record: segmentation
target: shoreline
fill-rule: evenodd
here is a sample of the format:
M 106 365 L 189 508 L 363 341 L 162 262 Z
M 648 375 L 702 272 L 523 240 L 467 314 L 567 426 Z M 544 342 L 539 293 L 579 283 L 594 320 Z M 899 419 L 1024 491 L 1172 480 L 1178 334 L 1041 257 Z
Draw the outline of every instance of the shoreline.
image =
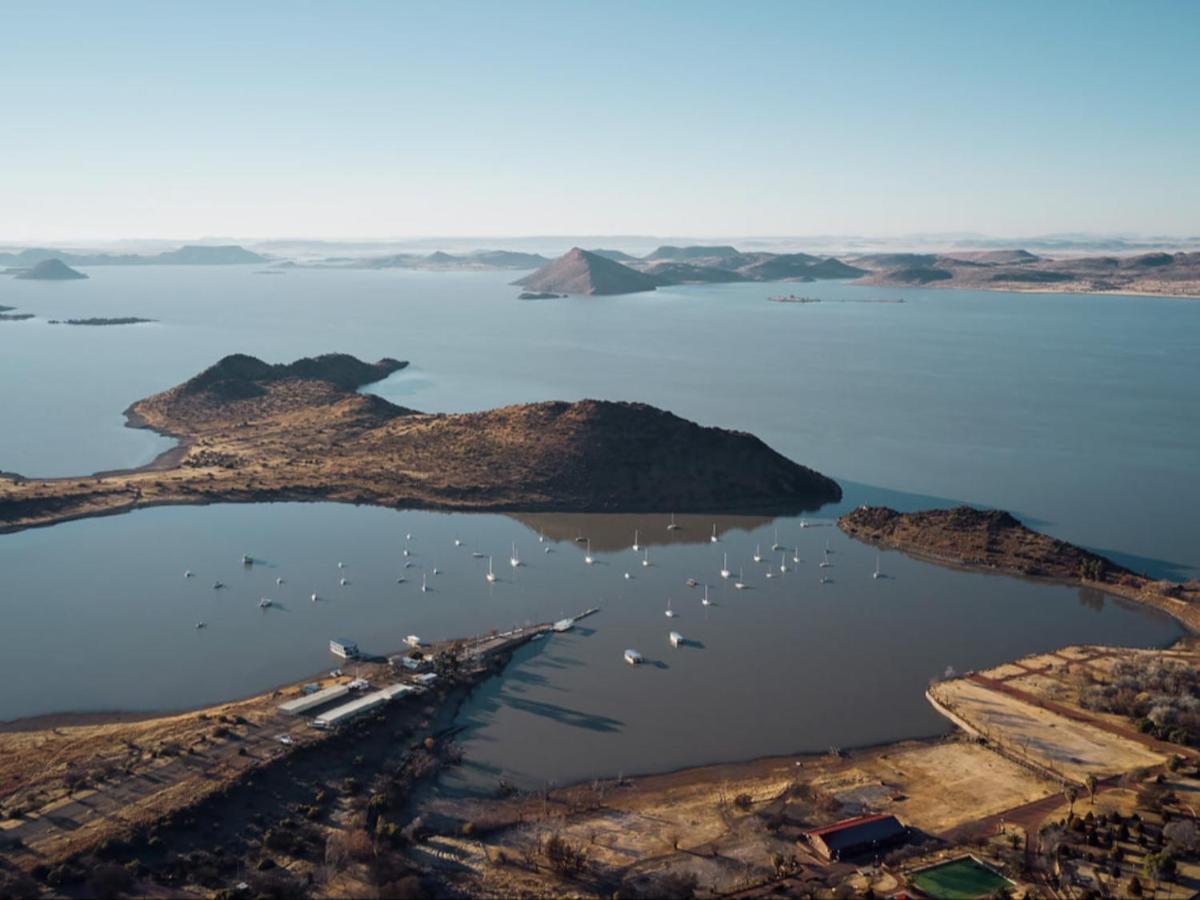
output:
M 947 291 L 983 291 L 993 293 L 1037 294 L 1052 295 L 1091 295 L 1099 297 L 1157 298 L 1179 300 L 1200 300 L 1200 293 L 1167 293 L 1154 291 L 1122 290 L 1099 290 L 1089 287 L 1081 287 L 1076 289 L 1067 288 L 1004 286 L 991 287 L 982 285 L 970 286 L 947 284 L 946 280 L 934 281 L 922 284 L 883 280 L 867 281 L 855 280 L 849 283 L 859 287 L 872 287 L 903 288 L 915 290 L 930 288 Z

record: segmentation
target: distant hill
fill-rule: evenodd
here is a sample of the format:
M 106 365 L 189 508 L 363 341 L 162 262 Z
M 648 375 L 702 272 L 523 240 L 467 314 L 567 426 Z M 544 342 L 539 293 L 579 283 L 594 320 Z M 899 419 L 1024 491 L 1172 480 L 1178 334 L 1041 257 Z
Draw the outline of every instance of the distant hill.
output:
M 468 258 L 498 269 L 535 269 L 548 263 L 550 258 L 534 253 L 498 250 L 487 250 L 470 253 Z
M 948 259 L 992 265 L 1021 265 L 1037 261 L 1041 258 L 1023 249 L 1014 250 L 960 251 L 945 254 Z
M 695 245 L 680 247 L 665 245 L 659 247 L 644 258 L 647 262 L 660 260 L 685 261 L 706 258 L 734 258 L 743 255 L 735 248 L 728 245 L 709 246 Z
M 186 245 L 177 250 L 165 252 L 145 259 L 149 262 L 161 264 L 204 265 L 226 265 L 260 263 L 266 262 L 267 258 L 236 245 L 215 246 L 199 245 Z
M 854 261 L 873 270 L 866 283 L 886 285 L 936 285 L 942 287 L 989 290 L 1080 292 L 1096 293 L 1118 292 L 1180 296 L 1200 296 L 1200 253 L 1180 253 L 1152 252 L 1129 256 L 1072 257 L 1061 259 L 1044 258 L 1022 249 L 1009 250 L 956 252 L 952 255 L 904 254 L 878 254 L 856 257 Z
M 187 245 L 176 250 L 150 255 L 130 254 L 80 253 L 43 248 L 28 248 L 15 252 L 0 253 L 0 264 L 30 265 L 51 258 L 58 259 L 68 265 L 81 266 L 176 264 L 203 265 L 249 264 L 266 262 L 267 258 L 236 245 L 219 246 Z
M 639 258 L 623 251 L 610 249 L 594 249 L 588 252 L 619 262 L 626 263 L 635 261 Z
M 771 281 L 793 278 L 834 279 L 855 278 L 868 273 L 866 270 L 849 265 L 834 258 L 821 259 L 805 253 L 769 255 L 737 271 L 752 280 Z
M 35 280 L 74 280 L 87 279 L 88 276 L 68 266 L 58 259 L 47 259 L 39 262 L 31 268 L 22 271 L 15 275 L 16 279 Z
M 698 265 L 668 261 L 665 260 L 640 267 L 641 271 L 657 279 L 661 284 L 718 283 L 744 282 L 751 279 L 737 270 L 707 265 Z
M 488 269 L 493 270 L 518 270 L 535 269 L 550 261 L 547 257 L 532 253 L 498 250 L 477 250 L 465 255 L 460 255 L 439 251 L 426 255 L 403 253 L 352 261 L 352 266 L 358 268 L 396 268 L 431 269 L 447 271 Z
M 609 295 L 633 293 L 655 290 L 661 282 L 651 275 L 638 271 L 613 260 L 575 247 L 562 256 L 514 283 L 534 291 L 592 295 Z

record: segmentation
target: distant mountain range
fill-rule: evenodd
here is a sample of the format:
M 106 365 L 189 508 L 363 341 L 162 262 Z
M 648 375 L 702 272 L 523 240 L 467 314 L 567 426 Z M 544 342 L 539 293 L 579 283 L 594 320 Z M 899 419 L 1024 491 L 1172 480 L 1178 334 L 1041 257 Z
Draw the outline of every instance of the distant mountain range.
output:
M 1018 248 L 1018 250 L 954 251 L 945 254 L 905 253 L 868 254 L 852 258 L 854 265 L 871 270 L 864 282 L 868 284 L 934 286 L 969 289 L 1101 293 L 1136 293 L 1181 296 L 1200 296 L 1200 253 L 1174 253 L 1156 252 L 1125 256 L 1070 257 L 1062 259 L 1048 259 Z
M 267 262 L 268 258 L 236 245 L 217 246 L 203 245 L 185 245 L 178 249 L 154 254 L 81 253 L 47 248 L 28 248 L 13 252 L 0 252 L 0 264 L 15 266 L 32 266 L 45 260 L 56 259 L 69 266 L 136 265 L 226 265 L 260 263 Z
M 777 254 L 764 252 L 744 253 L 731 246 L 662 246 L 641 259 L 614 251 L 587 251 L 577 247 L 515 283 L 531 290 L 593 295 L 635 293 L 677 284 L 791 280 L 802 281 L 837 278 L 853 278 L 867 274 L 867 270 L 849 265 L 833 258 L 823 258 L 801 253 Z

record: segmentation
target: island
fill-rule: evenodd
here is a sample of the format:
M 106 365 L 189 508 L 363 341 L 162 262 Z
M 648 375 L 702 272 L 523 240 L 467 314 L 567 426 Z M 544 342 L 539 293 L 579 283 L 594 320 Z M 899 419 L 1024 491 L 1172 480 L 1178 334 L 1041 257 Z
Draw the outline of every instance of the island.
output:
M 50 259 L 56 259 L 65 264 L 83 266 L 132 265 L 229 265 L 267 262 L 267 258 L 237 245 L 185 245 L 177 249 L 153 254 L 73 252 L 69 250 L 46 248 L 26 248 L 16 252 L 0 252 L 0 263 L 28 267 Z
M 466 414 L 428 414 L 401 407 L 357 389 L 407 367 L 395 358 L 368 364 L 343 353 L 272 365 L 247 355 L 231 355 L 182 384 L 133 404 L 126 412 L 129 424 L 176 438 L 180 444 L 144 469 L 49 480 L 0 477 L 0 532 L 159 505 L 273 501 L 333 501 L 394 507 L 469 511 L 690 512 L 764 514 L 808 510 L 842 498 L 837 482 L 791 461 L 749 434 L 702 426 L 642 403 L 595 401 L 531 403 Z
M 953 566 L 1089 586 L 1164 610 L 1193 632 L 1200 632 L 1200 580 L 1177 583 L 1136 573 L 1100 555 L 1028 528 L 1008 512 L 961 507 L 902 513 L 887 507 L 862 506 L 838 519 L 838 526 L 847 534 L 862 541 L 897 549 L 922 560 Z
M 59 320 L 54 319 L 49 320 L 49 324 L 62 324 L 76 326 L 116 326 L 149 323 L 154 323 L 154 319 L 135 317 L 115 317 L 111 318 L 94 317 L 90 318 Z
M 514 283 L 531 291 L 589 295 L 607 295 L 636 293 L 655 290 L 662 282 L 651 275 L 638 271 L 609 258 L 575 247 L 562 256 Z
M 53 258 L 40 261 L 30 268 L 18 272 L 14 278 L 29 280 L 76 280 L 87 279 L 88 276 L 70 267 L 57 258 Z

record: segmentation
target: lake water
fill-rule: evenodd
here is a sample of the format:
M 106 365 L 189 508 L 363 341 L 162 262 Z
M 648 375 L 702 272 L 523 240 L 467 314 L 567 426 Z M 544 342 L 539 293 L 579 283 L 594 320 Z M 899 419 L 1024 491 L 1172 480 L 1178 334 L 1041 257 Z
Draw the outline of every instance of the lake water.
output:
M 411 632 L 433 640 L 558 619 L 596 605 L 602 610 L 571 632 L 529 644 L 502 678 L 486 683 L 463 711 L 467 765 L 450 777 L 449 786 L 492 789 L 500 772 L 526 786 L 606 774 L 654 771 L 717 760 L 866 744 L 941 732 L 947 726 L 922 699 L 929 678 L 1075 642 L 1162 645 L 1180 634 L 1174 622 L 1159 613 L 1073 589 L 940 569 L 887 552 L 880 559 L 886 578 L 872 579 L 876 553 L 824 523 L 801 529 L 798 519 L 718 519 L 722 541 L 710 544 L 711 519 L 679 517 L 680 531 L 667 532 L 665 516 L 537 516 L 525 523 L 505 516 L 400 512 L 327 503 L 149 509 L 117 518 L 87 520 L 0 537 L 6 648 L 0 659 L 0 719 L 62 709 L 171 709 L 220 701 L 309 675 L 337 662 L 327 651 L 330 637 L 350 637 L 368 653 L 395 652 Z M 732 571 L 744 570 L 745 591 L 718 575 L 727 553 Z M 626 648 L 640 649 L 648 663 L 634 670 L 621 659 Z M 594 535 L 594 565 L 586 565 L 579 535 Z M 492 554 L 500 582 L 486 583 L 487 562 L 471 552 Z M 711 606 L 701 605 L 702 589 L 685 586 L 689 576 L 710 585 Z M 789 572 L 779 572 L 781 554 L 769 550 L 778 527 Z M 651 563 L 629 549 L 637 528 Z M 691 643 L 675 650 L 666 638 L 676 629 Z M 508 559 L 514 542 L 524 565 L 513 571 Z M 828 541 L 832 567 L 819 568 Z M 242 567 L 243 552 L 263 562 Z M 257 603 L 264 595 L 275 603 L 264 612 Z
M 785 454 L 842 481 L 849 505 L 880 501 L 905 509 L 963 501 L 1012 510 L 1031 525 L 1155 574 L 1181 578 L 1200 570 L 1200 301 L 871 288 L 837 283 L 684 287 L 628 297 L 518 302 L 510 273 L 299 271 L 264 277 L 250 267 L 91 268 L 88 282 L 44 283 L 0 278 L 0 303 L 40 316 L 31 322 L 0 322 L 0 469 L 47 477 L 146 463 L 170 442 L 123 426 L 122 409 L 236 351 L 278 362 L 329 351 L 406 358 L 414 364 L 371 390 L 418 410 L 460 411 L 543 399 L 637 399 L 702 422 L 751 431 Z M 620 579 L 628 561 L 606 537 L 601 566 L 587 568 L 570 540 L 489 592 L 474 561 L 452 556 L 455 534 L 506 556 L 513 539 L 537 554 L 533 531 L 507 517 L 455 517 L 320 505 L 163 509 L 0 537 L 0 610 L 8 639 L 0 670 L 4 683 L 37 686 L 0 693 L 0 719 L 65 709 L 174 708 L 248 693 L 319 669 L 329 637 L 346 634 L 370 649 L 393 650 L 408 632 L 447 636 L 569 613 L 600 600 L 605 610 L 583 630 L 532 646 L 505 679 L 491 683 L 464 713 L 471 764 L 461 777 L 487 780 L 497 768 L 530 778 L 562 779 L 928 734 L 942 727 L 920 698 L 924 683 L 947 666 L 974 667 L 1072 641 L 1164 642 L 1177 632 L 1171 623 L 1069 590 L 941 570 L 885 554 L 893 580 L 871 581 L 874 553 L 827 528 L 779 527 L 803 544 L 809 570 L 727 598 L 712 554 L 729 549 L 746 565 L 755 542 L 772 543 L 775 524 L 757 521 L 709 547 L 706 523 L 692 523 L 692 543 L 664 548 L 660 566 Z M 398 533 L 419 533 L 422 548 L 445 547 L 446 571 L 430 594 L 394 584 Z M 158 324 L 107 328 L 50 326 L 46 318 L 144 315 Z M 905 299 L 904 304 L 774 304 L 765 297 L 791 291 L 830 300 Z M 632 538 L 631 520 L 566 521 L 564 528 Z M 682 580 L 689 575 L 720 583 L 716 606 L 704 611 Z M 828 537 L 836 550 L 835 584 L 818 586 L 815 557 Z M 255 602 L 286 576 L 283 608 L 261 614 Z M 619 662 L 626 645 L 667 666 L 633 670 Z M 672 652 L 665 642 L 670 625 L 705 645 Z M 234 566 L 243 551 L 271 560 L 280 570 Z M 334 561 L 353 562 L 353 585 L 338 590 Z M 684 613 L 672 623 L 662 615 L 667 593 Z M 314 588 L 334 599 L 314 606 L 306 599 Z M 232 590 L 211 592 L 217 576 Z

